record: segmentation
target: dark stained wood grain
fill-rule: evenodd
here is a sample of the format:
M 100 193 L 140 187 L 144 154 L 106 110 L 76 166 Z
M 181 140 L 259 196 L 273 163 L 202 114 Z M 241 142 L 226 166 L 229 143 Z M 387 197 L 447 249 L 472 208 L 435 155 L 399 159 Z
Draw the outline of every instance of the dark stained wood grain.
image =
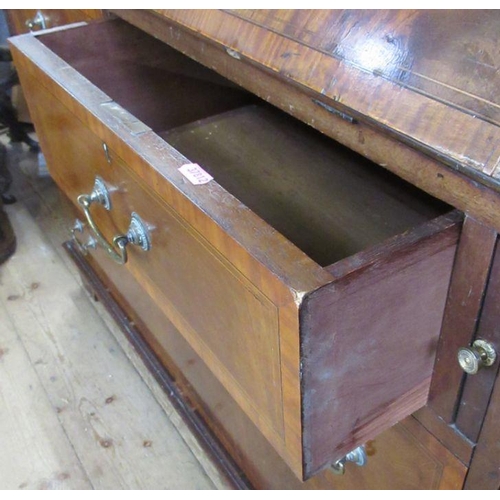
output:
M 467 469 L 433 435 L 429 433 L 412 417 L 408 417 L 384 433 L 378 438 L 365 444 L 369 460 L 365 467 L 351 466 L 343 477 L 333 476 L 327 470 L 320 478 L 322 487 L 343 490 L 438 490 L 453 490 L 462 488 Z
M 45 21 L 46 28 L 49 29 L 59 26 L 82 21 L 91 22 L 102 18 L 106 15 L 102 10 L 98 9 L 8 9 L 4 9 L 5 17 L 8 26 L 9 34 L 12 36 L 30 32 L 30 28 L 26 24 L 28 20 L 33 20 L 37 15 L 37 13 L 41 13 Z M 31 123 L 31 119 L 27 110 L 26 102 L 21 88 L 17 86 L 13 90 L 13 100 L 18 116 L 19 121 L 26 123 Z M 34 28 L 35 32 L 41 28 Z
M 380 252 L 379 260 L 368 258 L 365 266 L 362 254 L 358 256 L 358 269 L 310 294 L 306 297 L 301 310 L 301 354 L 303 361 L 302 380 L 304 440 L 304 454 L 306 477 L 310 477 L 329 464 L 335 456 L 339 457 L 374 437 L 383 428 L 388 427 L 426 403 L 434 359 L 460 226 L 451 218 L 443 217 L 441 223 L 434 224 L 429 234 L 407 246 L 401 243 L 391 252 Z
M 23 85 L 35 95 L 37 86 L 42 86 L 69 111 L 121 157 L 149 186 L 160 198 L 168 203 L 205 238 L 244 274 L 251 277 L 268 296 L 281 303 L 290 301 L 290 289 L 303 290 L 318 286 L 330 278 L 329 274 L 275 232 L 267 230 L 255 232 L 254 227 L 262 221 L 216 184 L 209 185 L 209 189 L 201 189 L 188 183 L 178 170 L 188 159 L 151 131 L 145 130 L 138 134 L 134 133 L 127 122 L 108 110 L 109 97 L 54 54 L 32 36 L 16 37 L 12 49 Z M 44 126 L 61 129 L 56 117 L 52 121 L 44 120 L 44 107 L 41 99 L 31 99 L 29 107 L 38 113 L 40 123 L 47 122 Z M 261 272 L 264 268 L 272 271 L 271 281 L 262 279 Z M 254 254 L 252 258 L 239 258 L 242 252 Z M 46 140 L 45 148 L 50 156 L 49 145 Z M 233 221 L 229 226 L 226 222 L 229 218 Z
M 301 471 L 301 445 L 298 337 L 298 317 L 294 291 L 281 282 L 281 275 L 290 285 L 295 279 L 291 274 L 278 271 L 275 265 L 281 260 L 299 280 L 295 286 L 299 289 L 311 287 L 320 277 L 317 266 L 277 233 L 268 229 L 259 218 L 215 185 L 207 191 L 188 185 L 176 169 L 188 160 L 178 154 L 165 163 L 170 147 L 157 136 L 149 136 L 148 132 L 137 137 L 118 123 L 118 127 L 128 140 L 126 146 L 115 137 L 116 123 L 103 116 L 105 126 L 99 121 L 97 130 L 110 146 L 114 146 L 128 158 L 136 173 L 152 192 L 157 193 L 191 224 L 193 230 L 199 230 L 198 237 L 206 238 L 207 244 L 227 258 L 237 267 L 236 276 L 242 273 L 280 307 L 278 313 L 280 328 L 279 347 L 267 354 L 280 357 L 282 369 L 281 388 L 278 384 L 271 391 L 282 390 L 287 410 L 282 420 L 286 430 L 286 441 L 265 422 L 270 420 L 264 415 L 260 416 L 252 401 L 239 400 L 254 416 L 263 432 L 295 470 Z M 70 193 L 87 177 L 86 192 L 93 183 L 92 168 L 98 168 L 101 163 L 104 173 L 109 169 L 101 145 L 89 131 L 85 122 L 93 114 L 83 113 L 84 123 L 72 111 L 81 109 L 65 93 L 61 93 L 62 100 L 71 107 L 70 111 L 31 76 L 29 64 L 20 74 L 32 98 L 29 103 L 33 114 L 36 118 L 40 139 L 50 166 L 63 189 Z M 271 263 L 264 265 L 249 254 L 250 247 L 231 236 L 234 231 L 248 238 L 248 243 L 263 238 L 255 247 Z M 87 105 L 102 113 L 98 103 L 105 97 L 95 89 L 90 89 L 82 82 Z M 192 203 L 196 197 L 208 195 L 213 199 L 213 209 L 228 213 L 222 218 L 209 216 L 211 203 L 203 204 L 203 210 L 197 208 L 199 202 Z M 158 288 L 141 279 L 149 295 L 157 298 L 164 306 L 169 304 L 159 299 Z M 144 146 L 154 155 L 146 154 L 156 167 L 137 154 Z M 186 190 L 195 196 L 187 204 L 183 194 Z M 213 362 L 212 367 L 221 374 L 225 366 Z M 169 169 L 176 180 L 177 187 L 169 182 Z M 221 345 L 223 349 L 238 349 L 238 345 Z M 248 322 L 247 328 L 259 321 L 258 317 Z M 233 385 L 236 392 L 242 394 L 239 385 Z M 272 250 L 272 239 L 277 243 L 276 251 Z M 281 403 L 269 399 L 275 408 Z M 328 272 L 322 271 L 323 276 L 332 279 Z M 177 315 L 178 321 L 183 321 L 182 315 Z M 287 246 L 296 257 L 290 256 Z M 210 356 L 210 351 L 205 349 L 204 353 Z M 125 226 L 120 225 L 119 230 L 123 231 Z M 193 330 L 183 328 L 184 333 Z M 254 230 L 261 225 L 262 230 Z M 261 393 L 267 398 L 265 390 Z M 172 252 L 176 249 L 169 245 Z M 20 57 L 20 66 L 24 58 Z
M 466 376 L 465 382 L 456 417 L 456 426 L 470 439 L 476 443 L 491 395 L 492 389 L 498 374 L 500 364 L 498 358 L 492 366 L 480 370 L 476 375 Z M 479 324 L 474 338 L 484 339 L 493 345 L 497 353 L 500 352 L 500 330 L 498 326 L 500 322 L 500 248 L 496 246 L 490 277 Z
M 144 33 L 118 20 L 66 32 L 55 32 L 41 38 L 43 43 L 109 95 L 114 100 L 155 131 L 164 130 L 161 136 L 187 157 L 213 172 L 218 182 L 322 265 L 326 265 L 405 230 L 443 212 L 445 207 L 394 177 L 371 171 L 369 162 L 319 135 L 277 111 L 260 106 L 246 108 L 236 113 L 226 114 L 180 128 L 186 122 L 192 122 L 205 115 L 216 114 L 253 100 L 220 77 Z M 265 204 L 264 193 L 250 186 L 274 185 L 272 174 L 280 181 Z M 301 187 L 288 188 L 288 198 L 276 198 L 285 186 L 295 183 Z M 356 183 L 356 190 L 349 186 L 350 178 Z M 246 177 L 236 173 L 238 164 Z M 177 99 L 165 99 L 165 95 L 174 95 Z M 311 204 L 311 190 L 316 203 Z M 123 51 L 124 44 L 132 49 Z M 85 49 L 74 50 L 84 44 Z M 86 39 L 95 42 L 83 44 Z M 325 239 L 333 233 L 333 238 Z
M 497 238 L 497 233 L 489 227 L 485 226 L 470 218 L 466 218 L 461 235 L 446 305 L 429 397 L 429 405 L 445 422 L 450 423 L 454 422 L 464 374 L 457 362 L 456 355 L 460 347 L 469 345 L 474 336 L 482 305 L 483 297 L 489 275 L 491 260 L 494 251 Z

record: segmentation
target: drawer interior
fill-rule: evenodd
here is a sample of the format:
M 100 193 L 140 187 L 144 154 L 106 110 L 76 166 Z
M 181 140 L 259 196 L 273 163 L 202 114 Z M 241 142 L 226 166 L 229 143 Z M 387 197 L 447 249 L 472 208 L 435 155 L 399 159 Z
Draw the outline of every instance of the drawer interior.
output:
M 39 40 L 124 108 L 155 131 L 168 129 L 247 104 L 256 98 L 215 73 L 138 29 L 120 20 L 95 23 L 69 30 L 58 31 L 41 36 Z
M 439 215 L 443 210 L 443 205 L 362 157 L 276 109 L 263 105 L 251 105 L 160 134 L 173 146 L 193 161 L 200 164 L 225 188 L 291 241 L 320 265 L 327 266 Z
M 200 164 L 223 187 L 293 243 L 321 266 L 327 266 L 445 213 L 449 207 L 343 146 L 268 104 L 154 38 L 120 20 L 114 20 L 41 36 L 40 40 L 123 107 L 151 128 L 191 161 Z

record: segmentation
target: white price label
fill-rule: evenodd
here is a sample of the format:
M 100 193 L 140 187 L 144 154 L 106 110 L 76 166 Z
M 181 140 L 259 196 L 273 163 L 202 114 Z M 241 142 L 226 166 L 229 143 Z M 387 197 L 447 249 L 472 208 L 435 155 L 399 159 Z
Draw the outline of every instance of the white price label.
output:
M 196 185 L 205 184 L 214 178 L 204 170 L 197 164 L 186 164 L 178 169 L 184 177 L 186 177 L 191 183 Z

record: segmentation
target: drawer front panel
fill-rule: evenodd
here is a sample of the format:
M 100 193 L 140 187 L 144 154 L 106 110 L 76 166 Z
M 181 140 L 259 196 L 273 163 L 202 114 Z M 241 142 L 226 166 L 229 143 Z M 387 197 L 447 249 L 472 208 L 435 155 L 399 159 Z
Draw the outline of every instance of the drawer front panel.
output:
M 91 132 L 48 92 L 38 87 L 35 102 L 43 103 L 43 110 L 38 110 L 37 115 L 44 115 L 37 122 L 41 132 L 40 137 L 53 178 L 74 203 L 80 194 L 89 194 L 93 187 L 95 176 L 99 175 L 110 189 L 112 206 L 110 211 L 99 205 L 91 205 L 90 211 L 106 239 L 112 243 L 114 235 L 126 233 L 132 212 L 138 213 L 151 229 L 152 249 L 147 253 L 132 245 L 128 246 L 129 261 L 120 271 L 132 273 L 148 295 L 155 301 L 240 404 L 255 421 L 278 435 L 283 434 L 283 412 L 282 408 L 278 314 L 276 307 L 265 296 L 166 205 L 144 188 L 140 179 L 110 152 L 112 159 L 108 164 L 101 140 Z M 104 250 L 98 248 L 99 260 L 103 262 Z M 110 260 L 108 266 L 120 266 Z
M 278 312 L 272 303 L 203 240 L 183 221 L 165 205 L 161 204 L 142 188 L 133 174 L 124 168 L 112 170 L 111 175 L 104 177 L 111 185 L 120 186 L 118 191 L 112 194 L 112 219 L 108 221 L 105 213 L 99 219 L 99 224 L 108 229 L 107 234 L 111 242 L 114 233 L 126 231 L 132 211 L 138 213 L 151 228 L 152 249 L 147 253 L 130 246 L 130 259 L 126 266 L 196 350 L 225 383 L 238 400 L 244 399 L 254 415 L 278 431 L 282 432 L 282 402 L 279 357 Z

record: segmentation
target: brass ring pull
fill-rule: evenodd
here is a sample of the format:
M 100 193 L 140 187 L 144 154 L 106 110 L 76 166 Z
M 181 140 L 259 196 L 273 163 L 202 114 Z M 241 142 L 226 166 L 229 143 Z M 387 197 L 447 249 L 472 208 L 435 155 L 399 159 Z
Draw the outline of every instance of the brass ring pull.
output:
M 108 190 L 101 178 L 97 177 L 94 186 L 92 193 L 90 195 L 84 194 L 78 196 L 77 200 L 80 206 L 82 207 L 89 226 L 93 233 L 97 242 L 106 252 L 108 256 L 118 263 L 123 265 L 128 261 L 127 246 L 130 243 L 138 246 L 145 251 L 149 251 L 151 247 L 151 240 L 147 226 L 135 211 L 131 216 L 131 220 L 129 228 L 125 235 L 116 235 L 113 239 L 112 245 L 108 242 L 94 221 L 90 212 L 91 203 L 98 203 L 104 206 L 108 210 L 112 209 Z

